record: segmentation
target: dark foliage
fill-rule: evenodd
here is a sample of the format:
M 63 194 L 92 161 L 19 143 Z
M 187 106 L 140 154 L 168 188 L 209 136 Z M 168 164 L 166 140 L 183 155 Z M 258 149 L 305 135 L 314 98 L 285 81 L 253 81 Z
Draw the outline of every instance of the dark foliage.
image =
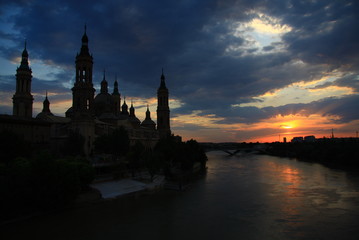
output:
M 27 142 L 21 137 L 10 131 L 3 130 L 0 134 L 0 162 L 6 164 L 7 164 L 13 160 L 17 157 L 29 157 L 31 154 L 31 146 L 32 145 Z
M 97 137 L 94 143 L 95 152 L 100 153 L 111 154 L 117 157 L 125 156 L 127 153 L 129 149 L 129 139 L 127 131 L 122 127 L 120 127 L 111 133 L 107 135 L 104 135 Z
M 267 150 L 269 154 L 280 156 L 290 157 L 294 157 L 306 161 L 312 161 L 334 166 L 359 168 L 359 163 L 358 159 L 359 153 L 359 141 L 333 141 L 329 139 L 327 141 L 308 143 L 274 143 L 270 145 Z
M 74 131 L 70 131 L 69 134 L 69 135 L 64 144 L 63 150 L 62 151 L 62 155 L 67 156 L 83 156 L 84 154 L 84 152 L 83 152 L 85 140 L 83 136 L 78 132 Z
M 136 143 L 132 146 L 131 146 L 129 150 L 126 158 L 128 162 L 128 167 L 131 172 L 132 177 L 134 177 L 136 172 L 140 170 L 143 166 L 144 165 L 143 156 L 144 155 L 146 150 L 144 146 L 140 141 L 136 141 Z
M 155 148 L 155 152 L 157 152 L 159 158 L 162 163 L 165 175 L 169 179 L 179 177 L 175 175 L 190 175 L 194 173 L 194 165 L 199 162 L 200 166 L 200 170 L 204 171 L 206 167 L 207 157 L 204 151 L 197 141 L 193 140 L 185 142 L 178 142 L 174 136 L 159 141 Z
M 0 201 L 1 215 L 0 220 L 11 218 L 34 212 L 58 208 L 72 203 L 76 197 L 94 178 L 95 171 L 89 163 L 83 159 L 71 157 L 60 159 L 54 159 L 49 153 L 42 153 L 30 159 L 26 158 L 17 158 L 13 160 L 7 165 L 0 165 Z

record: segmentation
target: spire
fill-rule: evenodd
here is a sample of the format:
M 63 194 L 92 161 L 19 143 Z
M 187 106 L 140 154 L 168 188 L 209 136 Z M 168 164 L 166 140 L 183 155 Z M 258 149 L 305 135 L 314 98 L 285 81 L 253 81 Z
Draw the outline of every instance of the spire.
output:
M 48 115 L 52 115 L 51 111 L 50 110 L 50 103 L 48 99 L 48 94 L 46 90 L 45 100 L 43 102 L 43 108 L 42 112 L 45 113 L 50 114 Z
M 149 105 L 147 104 L 146 118 L 145 120 L 151 120 L 150 112 L 149 109 Z
M 82 39 L 82 45 L 80 55 L 89 55 L 88 42 L 88 38 L 86 32 L 87 28 L 85 23 L 84 29 L 84 33 Z
M 130 117 L 135 117 L 135 108 L 134 110 L 132 99 L 131 102 L 130 113 Z
M 105 69 L 103 75 L 103 80 L 101 82 L 101 88 L 100 92 L 104 94 L 108 93 L 108 84 L 105 77 Z
M 159 90 L 160 89 L 167 89 L 166 86 L 165 81 L 165 77 L 163 72 L 163 68 L 162 67 L 161 81 Z
M 26 55 L 28 56 L 27 49 L 27 41 L 25 38 L 24 45 L 23 56 Z
M 117 75 L 115 75 L 115 79 L 114 86 L 113 94 L 111 95 L 120 95 L 118 88 L 118 86 Z
M 85 44 L 83 43 L 88 43 L 88 38 L 86 33 L 87 27 L 85 23 L 84 28 L 84 33 L 82 39 L 82 43 Z
M 121 114 L 129 115 L 127 114 L 129 114 L 128 111 L 128 107 L 126 103 L 126 99 L 124 96 L 124 102 L 122 106 L 122 110 Z
M 27 50 L 27 45 L 26 38 L 24 44 L 24 49 L 22 53 L 22 58 L 20 68 L 23 69 L 29 69 L 28 56 L 29 56 Z
M 156 127 L 156 123 L 153 121 L 152 120 L 150 114 L 149 107 L 148 103 L 147 105 L 146 117 L 145 120 L 140 124 L 144 127 L 149 128 L 155 130 Z

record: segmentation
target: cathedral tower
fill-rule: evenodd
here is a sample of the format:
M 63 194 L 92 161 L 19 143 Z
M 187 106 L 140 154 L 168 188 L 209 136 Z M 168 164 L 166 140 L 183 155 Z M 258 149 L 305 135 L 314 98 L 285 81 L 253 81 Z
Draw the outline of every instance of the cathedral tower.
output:
M 112 97 L 114 101 L 114 113 L 115 115 L 119 115 L 121 111 L 121 95 L 118 89 L 118 85 L 117 76 L 115 78 L 114 87 L 112 95 Z
M 90 56 L 88 45 L 88 38 L 86 34 L 86 25 L 84 34 L 82 38 L 82 44 L 80 54 L 77 54 L 75 64 L 76 62 L 76 77 L 74 85 L 72 89 L 73 95 L 73 103 L 72 108 L 71 117 L 80 117 L 91 116 L 93 113 L 93 105 L 95 89 L 94 89 L 92 81 L 93 63 L 93 58 L 91 54 Z
M 28 53 L 26 47 L 26 41 L 25 43 L 25 47 L 22 53 L 22 58 L 20 66 L 16 69 L 16 91 L 13 97 L 13 116 L 26 117 L 31 118 L 32 116 L 33 97 L 31 94 L 32 69 L 29 67 L 28 58 Z
M 157 112 L 157 128 L 159 132 L 160 138 L 165 138 L 171 135 L 170 124 L 170 120 L 169 99 L 169 93 L 165 83 L 165 77 L 163 73 L 163 69 L 162 68 L 161 82 L 157 92 L 158 101 Z

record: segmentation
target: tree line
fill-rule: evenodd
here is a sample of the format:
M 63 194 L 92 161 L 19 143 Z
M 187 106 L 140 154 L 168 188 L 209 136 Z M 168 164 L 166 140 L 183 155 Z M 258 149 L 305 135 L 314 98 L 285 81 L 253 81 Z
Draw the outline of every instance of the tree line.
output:
M 85 158 L 72 149 L 64 155 L 60 156 L 56 156 L 46 149 L 36 148 L 12 132 L 4 131 L 0 133 L 0 209 L 1 214 L 0 220 L 3 220 L 36 212 L 59 208 L 67 205 L 73 203 L 79 193 L 85 190 L 95 177 L 95 172 L 93 168 Z M 68 141 L 75 140 L 70 136 Z M 66 147 L 71 144 L 65 144 Z
M 143 171 L 147 171 L 152 181 L 156 174 L 164 174 L 167 179 L 173 178 L 173 169 L 179 170 L 183 174 L 186 172 L 192 171 L 194 166 L 197 164 L 200 170 L 204 170 L 206 166 L 207 157 L 204 151 L 197 141 L 191 140 L 183 143 L 177 136 L 169 136 L 165 139 L 160 139 L 157 143 L 154 148 L 146 148 L 140 140 L 131 146 L 126 130 L 123 128 L 119 128 L 107 135 L 99 136 L 94 143 L 94 150 L 96 154 L 108 154 L 114 157 L 114 159 L 123 159 L 117 167 L 128 173 L 133 177 L 139 172 Z
M 64 207 L 73 204 L 77 196 L 82 192 L 88 190 L 88 186 L 95 178 L 97 169 L 84 157 L 83 150 L 84 138 L 76 132 L 70 132 L 68 137 L 59 149 L 52 153 L 50 147 L 37 147 L 27 142 L 12 132 L 4 131 L 0 133 L 0 221 L 40 211 L 40 212 Z M 159 140 L 154 148 L 147 148 L 139 141 L 131 146 L 127 131 L 121 127 L 106 135 L 99 136 L 94 143 L 94 154 L 108 154 L 118 163 L 111 167 L 112 174 L 116 177 L 122 177 L 121 173 L 125 172 L 128 177 L 133 177 L 144 171 L 148 172 L 152 182 L 157 174 L 163 174 L 169 180 L 176 180 L 176 178 L 190 175 L 195 167 L 201 171 L 205 170 L 207 158 L 205 152 L 195 140 L 183 142 L 174 136 Z
M 337 167 L 348 168 L 359 168 L 359 163 L 358 159 L 359 153 L 359 141 L 331 141 L 330 139 L 327 141 L 317 142 L 295 143 L 275 143 L 269 144 L 265 152 L 272 155 L 287 157 L 291 157 L 306 161 L 311 161 L 333 166 Z

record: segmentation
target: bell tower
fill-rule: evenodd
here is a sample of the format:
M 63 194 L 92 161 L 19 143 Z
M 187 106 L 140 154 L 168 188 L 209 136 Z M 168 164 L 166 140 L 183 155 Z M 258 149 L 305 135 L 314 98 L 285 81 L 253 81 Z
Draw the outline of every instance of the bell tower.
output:
M 16 91 L 13 97 L 13 115 L 16 116 L 23 117 L 32 118 L 32 108 L 34 99 L 31 93 L 32 70 L 29 66 L 28 57 L 28 53 L 26 47 L 26 40 L 24 49 L 22 53 L 22 58 L 20 66 L 16 69 Z
M 117 75 L 115 78 L 114 87 L 112 95 L 112 97 L 114 101 L 114 107 L 113 111 L 115 115 L 119 115 L 121 111 L 121 95 L 119 91 L 118 86 Z
M 86 25 L 85 30 L 82 39 L 82 44 L 80 53 L 76 57 L 76 77 L 74 85 L 72 89 L 73 94 L 72 117 L 82 117 L 89 116 L 93 115 L 93 105 L 95 90 L 93 86 L 92 80 L 93 64 L 93 58 L 91 54 L 90 56 L 88 45 L 88 38 L 86 32 Z
M 165 138 L 171 135 L 170 124 L 170 120 L 169 99 L 169 92 L 166 86 L 165 81 L 165 77 L 163 73 L 163 69 L 162 68 L 161 82 L 157 92 L 158 101 L 157 112 L 157 130 L 158 128 L 160 138 Z

